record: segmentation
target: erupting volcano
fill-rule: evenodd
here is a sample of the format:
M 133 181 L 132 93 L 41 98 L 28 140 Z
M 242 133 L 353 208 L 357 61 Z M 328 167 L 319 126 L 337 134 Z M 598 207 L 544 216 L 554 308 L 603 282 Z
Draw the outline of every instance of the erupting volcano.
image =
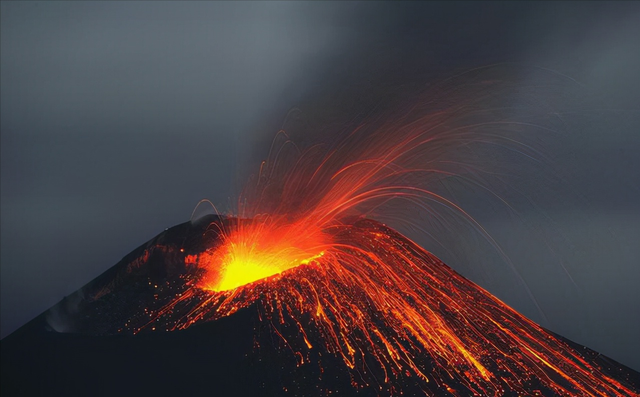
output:
M 374 132 L 364 123 L 333 147 L 315 146 L 300 151 L 282 131 L 274 141 L 270 155 L 239 199 L 237 209 L 229 216 L 209 216 L 171 228 L 127 256 L 123 261 L 45 314 L 50 327 L 90 338 L 124 338 L 131 344 L 149 334 L 180 335 L 193 329 L 249 315 L 254 319 L 252 347 L 243 359 L 254 372 L 236 373 L 237 377 L 252 375 L 266 394 L 327 395 L 332 393 L 368 395 L 501 396 L 544 395 L 579 396 L 638 396 L 638 374 L 542 328 L 456 272 L 413 241 L 379 221 L 383 213 L 394 214 L 399 202 L 412 208 L 414 225 L 424 216 L 446 224 L 444 210 L 464 220 L 500 250 L 483 228 L 451 199 L 431 188 L 450 177 L 473 181 L 469 170 L 478 170 L 452 153 L 471 145 L 510 145 L 526 155 L 532 149 L 498 132 L 505 126 L 518 125 L 504 121 L 465 123 L 472 111 L 461 109 L 376 125 Z M 225 357 L 210 357 L 210 361 L 184 356 L 181 364 L 206 371 L 211 362 Z M 220 392 L 221 377 L 211 385 L 212 396 Z M 198 343 L 207 344 L 204 332 L 199 334 Z

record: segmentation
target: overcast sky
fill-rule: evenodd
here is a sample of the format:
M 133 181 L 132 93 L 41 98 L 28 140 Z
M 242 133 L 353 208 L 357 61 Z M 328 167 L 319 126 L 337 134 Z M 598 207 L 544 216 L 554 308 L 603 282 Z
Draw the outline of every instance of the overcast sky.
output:
M 291 108 L 331 125 L 353 113 L 372 111 L 369 105 L 385 98 L 385 87 L 427 85 L 472 68 L 500 64 L 515 84 L 507 96 L 522 106 L 530 106 L 519 87 L 535 87 L 553 105 L 574 111 L 559 114 L 567 136 L 553 148 L 552 165 L 567 180 L 573 196 L 545 190 L 537 192 L 531 174 L 512 182 L 540 200 L 516 222 L 512 217 L 477 205 L 475 215 L 502 245 L 539 304 L 546 319 L 533 306 L 512 271 L 498 271 L 491 253 L 474 249 L 468 240 L 452 250 L 466 251 L 456 255 L 437 247 L 428 247 L 456 269 L 543 326 L 640 370 L 640 295 L 640 108 L 640 4 L 633 2 L 452 3 L 244 2 L 28 2 L 1 2 L 0 62 L 1 90 L 1 337 L 5 336 L 103 272 L 136 247 L 170 226 L 187 221 L 196 203 L 205 197 L 225 209 L 260 159 Z M 557 99 L 558 86 L 569 87 L 571 95 Z M 484 265 L 471 264 L 473 255 Z

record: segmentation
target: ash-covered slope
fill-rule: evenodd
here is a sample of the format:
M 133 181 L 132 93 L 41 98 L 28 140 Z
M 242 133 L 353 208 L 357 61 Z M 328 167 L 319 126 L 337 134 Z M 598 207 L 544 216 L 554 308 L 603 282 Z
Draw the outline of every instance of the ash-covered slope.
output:
M 337 242 L 355 238 L 370 245 L 371 252 L 379 255 L 390 246 L 382 243 L 393 240 L 397 256 L 425 265 L 432 279 L 424 281 L 426 301 L 409 301 L 426 306 L 414 313 L 432 313 L 439 325 L 434 330 L 448 330 L 455 334 L 445 341 L 443 352 L 429 346 L 439 347 L 441 340 L 434 336 L 433 345 L 419 340 L 421 333 L 406 331 L 416 325 L 394 321 L 403 314 L 388 314 L 399 308 L 376 308 L 376 295 L 352 301 L 367 308 L 355 311 L 362 319 L 344 318 L 325 307 L 326 321 L 320 321 L 319 309 L 306 310 L 314 305 L 337 305 L 330 297 L 322 298 L 321 286 L 330 286 L 343 292 L 350 287 L 329 279 L 323 270 L 306 265 L 291 270 L 272 283 L 258 284 L 218 298 L 193 286 L 200 275 L 197 258 L 220 242 L 217 224 L 228 221 L 212 216 L 170 228 L 136 250 L 89 284 L 1 341 L 1 395 L 200 395 L 223 396 L 290 395 L 356 395 L 371 396 L 403 393 L 407 395 L 466 396 L 480 389 L 491 395 L 569 395 L 561 390 L 575 390 L 575 395 L 584 395 L 591 387 L 579 370 L 595 370 L 600 380 L 607 383 L 598 395 L 638 395 L 640 375 L 625 366 L 536 326 L 399 234 L 378 223 L 364 219 L 335 234 Z M 307 302 L 308 287 L 295 288 L 295 304 L 277 288 L 299 285 L 302 279 L 311 285 L 317 300 Z M 557 347 L 568 361 L 553 362 L 548 347 Z M 467 352 L 474 359 L 457 361 L 456 351 Z M 357 325 L 364 317 L 369 319 L 363 328 Z M 388 291 L 403 293 L 393 285 Z M 347 290 L 354 297 L 359 290 Z

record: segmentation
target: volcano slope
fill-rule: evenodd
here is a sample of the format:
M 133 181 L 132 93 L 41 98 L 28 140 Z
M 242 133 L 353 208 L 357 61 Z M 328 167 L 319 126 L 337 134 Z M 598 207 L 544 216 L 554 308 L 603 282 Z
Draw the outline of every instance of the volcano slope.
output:
M 519 396 L 524 395 L 639 396 L 640 373 L 538 326 L 462 276 L 407 238 L 378 222 L 359 218 L 326 231 L 332 243 L 319 254 L 287 270 L 232 289 L 217 291 L 202 286 L 226 231 L 243 220 L 208 216 L 170 228 L 130 253 L 108 271 L 1 341 L 2 395 L 201 395 L 226 396 L 287 395 L 344 395 Z

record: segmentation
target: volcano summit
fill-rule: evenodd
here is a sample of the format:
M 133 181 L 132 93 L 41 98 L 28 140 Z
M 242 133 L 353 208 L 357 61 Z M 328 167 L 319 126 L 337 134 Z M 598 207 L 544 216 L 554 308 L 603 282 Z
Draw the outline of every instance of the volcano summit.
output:
M 132 252 L 112 268 L 2 341 L 2 395 L 149 395 L 199 394 L 222 395 L 356 395 L 509 396 L 524 395 L 601 396 L 638 396 L 640 374 L 538 326 L 456 272 L 404 236 L 378 222 L 362 218 L 322 231 L 331 246 L 322 246 L 321 255 L 301 260 L 297 265 L 233 288 L 216 290 L 210 287 L 210 267 L 217 263 L 220 281 L 228 267 L 222 258 L 227 230 L 238 230 L 239 224 L 251 225 L 252 221 L 210 216 L 173 227 Z

